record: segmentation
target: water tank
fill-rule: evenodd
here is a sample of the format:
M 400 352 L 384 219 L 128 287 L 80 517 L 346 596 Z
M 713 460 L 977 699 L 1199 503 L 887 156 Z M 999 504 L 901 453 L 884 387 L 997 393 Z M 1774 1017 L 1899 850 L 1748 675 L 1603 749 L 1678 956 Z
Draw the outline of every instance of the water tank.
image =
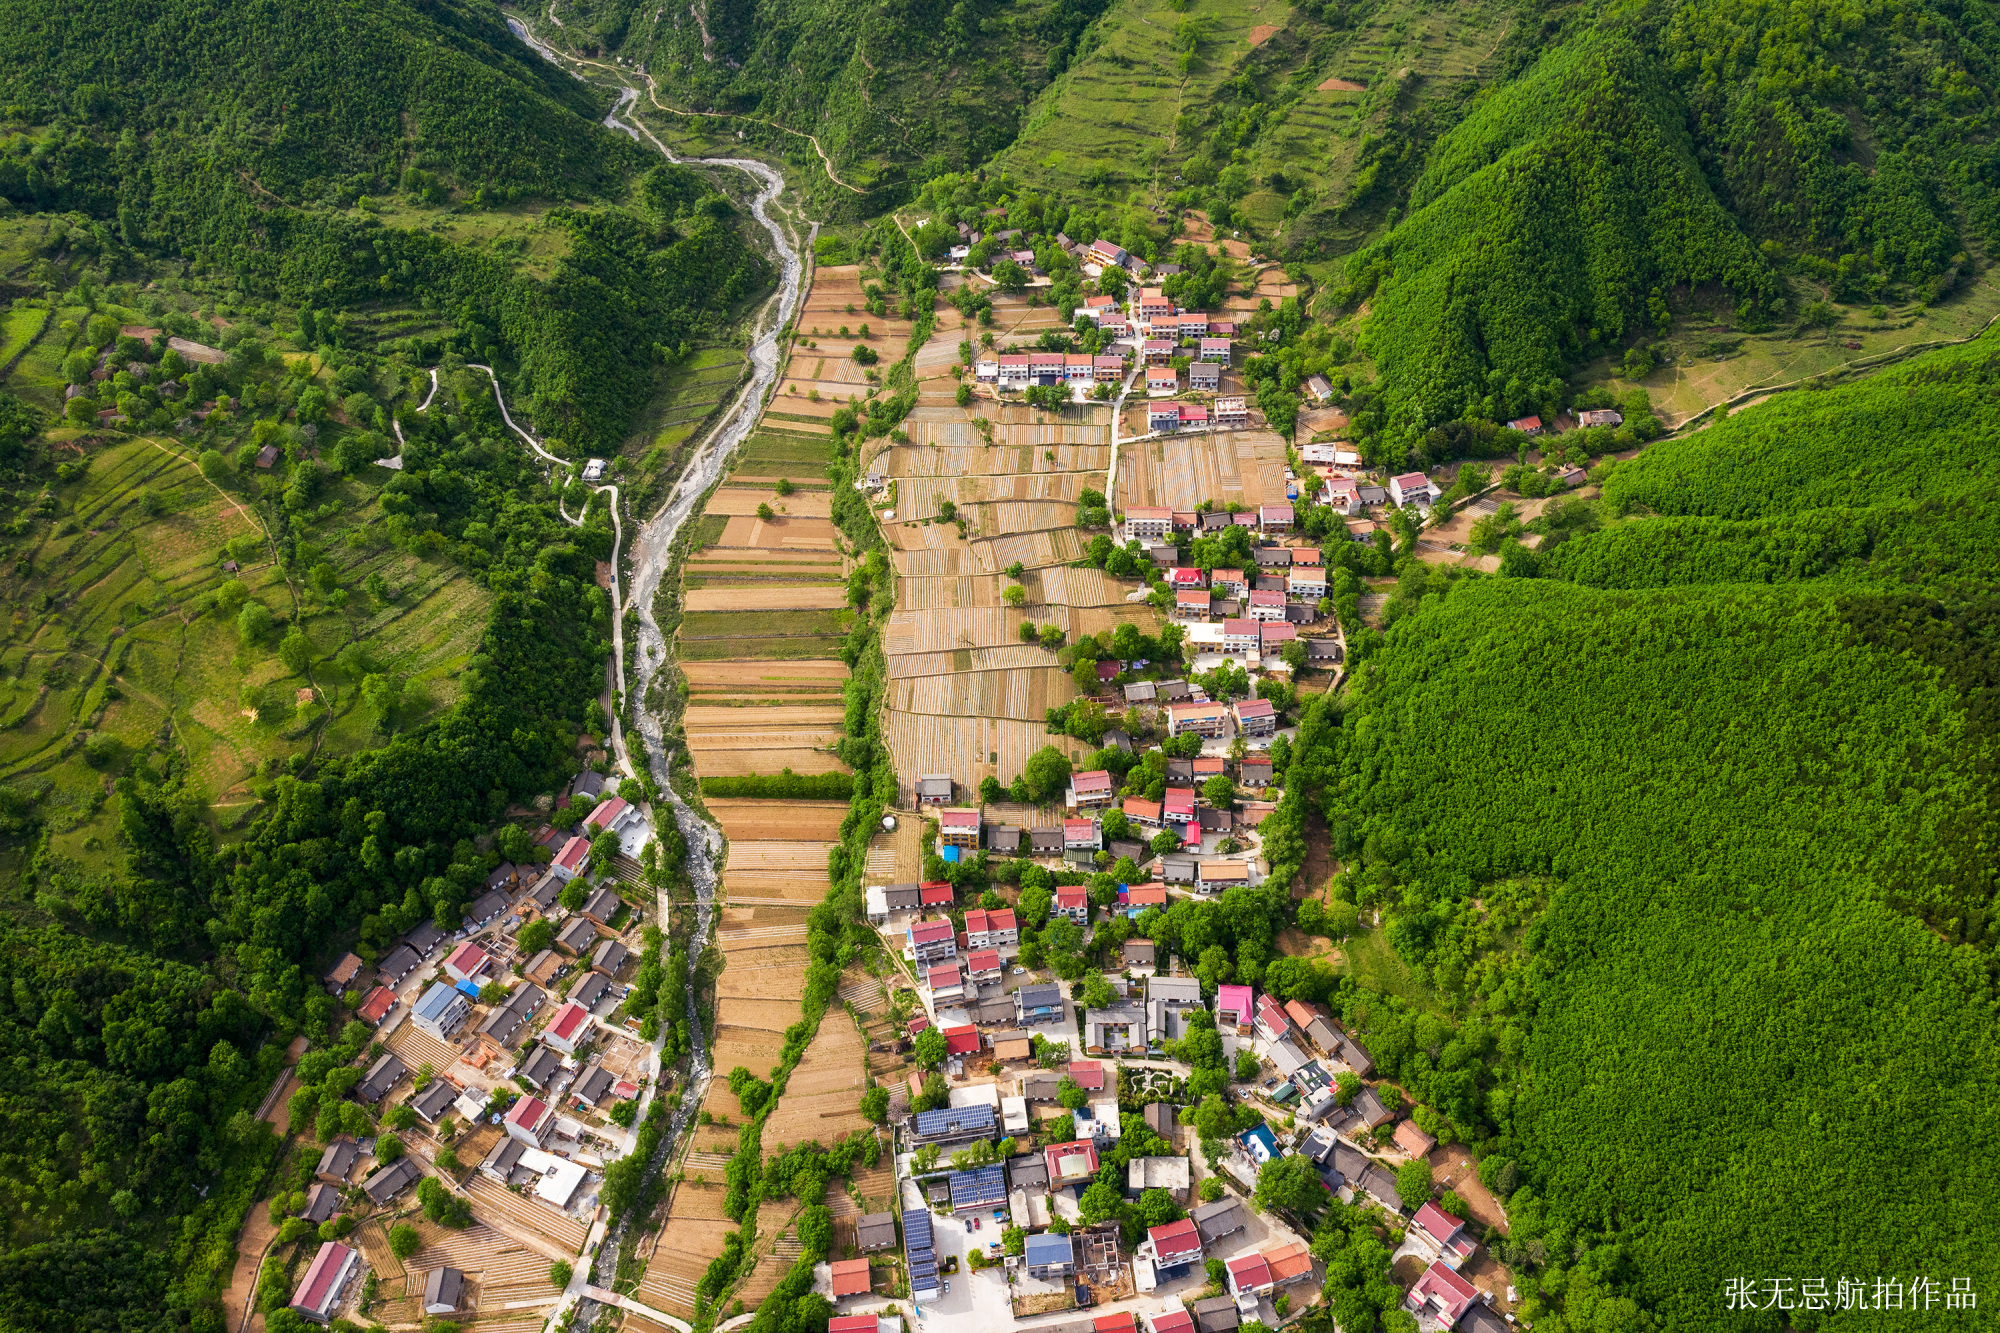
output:
M 881 821 L 881 826 L 884 831 L 892 831 L 896 829 L 897 825 L 897 818 L 893 815 L 885 814 Z

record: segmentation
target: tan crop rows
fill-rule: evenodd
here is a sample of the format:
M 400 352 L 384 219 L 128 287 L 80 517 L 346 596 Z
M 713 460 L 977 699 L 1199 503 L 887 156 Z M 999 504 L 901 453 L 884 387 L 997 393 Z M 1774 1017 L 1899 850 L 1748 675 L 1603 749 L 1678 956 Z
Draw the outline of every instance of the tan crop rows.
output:
M 788 496 L 778 496 L 775 491 L 725 485 L 716 489 L 708 498 L 703 512 L 710 514 L 741 515 L 756 514 L 760 505 L 769 505 L 773 510 L 789 516 L 803 518 L 828 518 L 830 513 L 830 491 L 796 491 Z
M 776 836 L 787 838 L 831 839 L 838 836 L 839 826 L 849 806 L 844 802 L 816 801 L 775 802 L 743 799 L 710 798 L 706 803 L 732 844 L 730 851 L 730 868 L 763 869 L 772 855 L 755 846 L 756 842 Z M 823 858 L 818 869 L 825 871 Z
M 734 548 L 768 548 L 778 550 L 834 550 L 835 528 L 829 519 L 786 517 L 767 522 L 752 516 L 731 516 L 725 526 L 719 545 Z
M 1077 694 L 1072 679 L 1057 667 L 1030 670 L 956 672 L 894 679 L 888 693 L 888 707 L 906 713 L 1008 718 L 1026 721 L 1044 719 L 1048 708 L 1064 705 Z
M 866 1132 L 869 1123 L 859 1114 L 859 1098 L 865 1090 L 865 1049 L 850 1017 L 835 1007 L 826 1013 L 814 1041 L 790 1076 L 785 1093 L 767 1121 L 765 1131 L 766 1152 L 776 1152 L 779 1145 L 815 1140 L 826 1145 L 847 1134 Z
M 1150 505 L 1189 510 L 1205 499 L 1221 504 L 1233 500 L 1246 505 L 1285 503 L 1284 484 L 1285 453 L 1282 438 L 1267 431 L 1238 431 L 1162 438 L 1126 446 L 1120 459 L 1119 507 Z
M 847 604 L 844 585 L 736 586 L 690 590 L 686 595 L 685 608 L 690 611 L 729 611 L 813 609 L 843 609 Z
M 964 608 L 923 613 L 900 611 L 891 616 L 883 634 L 885 651 L 891 655 L 908 652 L 933 652 L 1019 644 L 1018 626 L 1023 618 L 1021 613 L 1004 607 L 996 608 Z M 1040 621 L 1067 626 L 1071 611 L 1066 606 L 1038 607 Z

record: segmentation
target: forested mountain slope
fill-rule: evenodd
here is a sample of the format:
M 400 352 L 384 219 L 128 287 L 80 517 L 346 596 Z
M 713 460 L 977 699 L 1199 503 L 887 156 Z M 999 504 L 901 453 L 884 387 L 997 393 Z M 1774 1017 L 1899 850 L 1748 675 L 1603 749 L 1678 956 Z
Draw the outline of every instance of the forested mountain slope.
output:
M 1334 851 L 1352 867 L 1335 892 L 1382 911 L 1389 939 L 1459 1035 L 1428 1058 L 1487 1087 L 1443 1103 L 1507 1203 L 1511 1227 L 1495 1252 L 1516 1274 L 1538 1328 L 1714 1328 L 1725 1280 L 1744 1273 L 1833 1279 L 1859 1271 L 1949 1273 L 1980 1288 L 1995 1282 L 1991 1189 L 1967 1185 L 1958 1163 L 1996 1148 L 1986 1106 L 1999 1094 L 1992 841 L 2000 809 L 2000 605 L 1994 600 L 1993 419 L 2000 341 L 1991 335 L 1857 385 L 1782 398 L 1614 466 L 1602 501 L 1572 500 L 1536 550 L 1510 546 L 1501 577 L 1446 578 L 1405 559 L 1399 615 L 1385 635 L 1359 634 L 1353 683 L 1298 760 L 1324 779 L 1322 805 Z M 1392 1032 L 1414 1002 L 1360 989 L 1343 1003 L 1349 1021 Z M 1872 1312 L 1825 1313 L 1816 1328 L 1872 1328 Z
M 908 196 L 908 187 L 942 171 L 978 165 L 1016 137 L 1030 99 L 1069 64 L 1091 20 L 1106 9 L 1107 0 L 914 0 L 718 0 L 677 10 L 636 0 L 563 0 L 552 11 L 563 26 L 551 35 L 589 55 L 607 51 L 645 64 L 672 103 L 757 117 L 817 137 L 847 183 L 863 191 L 886 190 L 862 210 L 868 214 Z M 844 209 L 857 205 L 835 193 L 825 204 Z
M 630 141 L 593 123 L 602 115 L 595 93 L 535 56 L 509 33 L 496 6 L 477 0 L 289 5 L 260 0 L 114 0 L 104 4 L 7 0 L 0 8 L 0 93 L 10 119 L 54 126 L 50 133 L 14 147 L 0 180 L 10 198 L 24 188 L 34 207 L 118 214 L 128 234 L 183 241 L 185 227 L 213 218 L 229 192 L 217 186 L 239 171 L 250 173 L 259 192 L 300 204 L 376 191 L 375 177 L 397 178 L 410 166 L 441 172 L 468 191 L 578 198 L 598 194 L 641 157 Z

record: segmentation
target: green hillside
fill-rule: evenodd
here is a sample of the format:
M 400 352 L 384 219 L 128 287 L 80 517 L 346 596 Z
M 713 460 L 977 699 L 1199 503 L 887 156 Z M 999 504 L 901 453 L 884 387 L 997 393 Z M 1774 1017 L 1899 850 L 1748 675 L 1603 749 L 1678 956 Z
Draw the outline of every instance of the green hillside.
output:
M 1620 1300 L 1664 1327 L 1715 1327 L 1727 1275 L 1937 1269 L 1994 1281 L 1990 1225 L 1971 1220 L 1993 1201 L 1963 1184 L 1960 1153 L 1991 1151 L 1994 1126 L 1980 1110 L 2000 1089 L 2000 1049 L 1991 1029 L 1992 985 L 1982 950 L 1936 934 L 1909 911 L 1940 906 L 1929 886 L 1985 880 L 1981 858 L 1956 831 L 1983 820 L 1993 798 L 1991 708 L 1941 675 L 1933 643 L 1882 620 L 1874 604 L 1801 589 L 1759 592 L 1735 586 L 1626 595 L 1507 579 L 1466 584 L 1398 627 L 1355 689 L 1339 732 L 1339 791 L 1327 800 L 1338 852 L 1359 857 L 1359 901 L 1390 906 L 1396 951 L 1455 1008 L 1462 1027 L 1498 1037 L 1500 1078 L 1462 1130 L 1521 1173 L 1501 1258 L 1525 1272 L 1530 1309 L 1564 1306 L 1567 1329 L 1614 1327 Z M 1544 907 L 1512 950 L 1481 925 L 1511 884 L 1526 883 Z M 1349 1015 L 1384 1025 L 1393 1011 L 1362 998 Z M 1965 632 L 1990 644 L 1991 610 Z

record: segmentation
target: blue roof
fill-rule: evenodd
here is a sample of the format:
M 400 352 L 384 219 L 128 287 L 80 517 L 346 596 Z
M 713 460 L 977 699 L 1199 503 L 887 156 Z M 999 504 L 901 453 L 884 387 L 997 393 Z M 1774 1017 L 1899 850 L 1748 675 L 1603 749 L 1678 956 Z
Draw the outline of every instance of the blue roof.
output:
M 421 996 L 413 1010 L 415 1016 L 429 1020 L 440 1018 L 457 996 L 454 987 L 443 982 L 435 982 Z
M 907 1209 L 902 1212 L 909 1275 L 912 1291 L 936 1290 L 938 1286 L 937 1266 L 932 1248 L 933 1238 L 931 1215 L 927 1209 Z
M 460 992 L 472 998 L 477 998 L 481 989 L 478 983 L 468 978 L 457 982 L 455 988 Z
M 1267 1125 L 1257 1125 L 1242 1136 L 1246 1142 L 1254 1139 L 1262 1145 L 1270 1156 L 1274 1157 L 1278 1156 L 1278 1145 L 1274 1135 Z
M 1026 1237 L 1024 1259 L 1029 1266 L 1042 1266 L 1073 1261 L 1074 1253 L 1071 1239 L 1067 1234 L 1041 1233 Z
M 931 1137 L 957 1131 L 991 1130 L 995 1123 L 994 1109 L 987 1105 L 974 1105 L 965 1107 L 950 1107 L 919 1113 L 916 1118 L 915 1133 L 920 1137 Z
M 948 863 L 957 863 L 960 859 L 960 849 L 956 846 L 946 846 L 938 850 L 940 859 Z
M 911 1249 L 928 1248 L 933 1244 L 932 1217 L 928 1209 L 905 1209 L 902 1218 L 907 1247 Z
M 1004 1202 L 1007 1196 L 1003 1166 L 992 1165 L 969 1171 L 953 1172 L 948 1179 L 954 1211 Z

